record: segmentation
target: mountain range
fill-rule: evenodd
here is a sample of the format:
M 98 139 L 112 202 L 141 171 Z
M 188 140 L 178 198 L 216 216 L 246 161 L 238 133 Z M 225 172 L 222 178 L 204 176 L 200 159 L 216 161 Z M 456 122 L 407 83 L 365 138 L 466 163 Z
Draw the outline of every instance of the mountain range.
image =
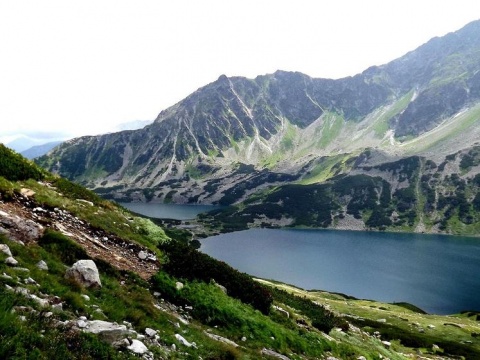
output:
M 477 202 L 480 149 L 477 142 L 480 135 L 480 21 L 474 21 L 460 30 L 432 40 L 388 64 L 370 67 L 359 75 L 336 80 L 312 78 L 302 73 L 279 71 L 252 79 L 222 76 L 161 113 L 153 123 L 141 129 L 68 140 L 37 162 L 44 167 L 90 188 L 105 197 L 126 201 L 154 201 L 184 203 L 216 203 L 235 206 L 210 216 L 227 230 L 255 225 L 272 226 L 293 225 L 350 228 L 375 228 L 397 230 L 460 233 L 477 233 Z

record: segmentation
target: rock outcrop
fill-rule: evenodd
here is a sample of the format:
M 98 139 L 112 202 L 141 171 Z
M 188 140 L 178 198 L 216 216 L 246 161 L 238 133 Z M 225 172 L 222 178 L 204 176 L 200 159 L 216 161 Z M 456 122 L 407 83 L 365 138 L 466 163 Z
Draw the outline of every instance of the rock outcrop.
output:
M 88 288 L 92 287 L 93 288 L 98 287 L 102 287 L 101 282 L 96 264 L 91 260 L 80 260 L 74 263 L 72 267 L 66 271 L 65 277 L 68 279 L 72 279 L 78 283 Z

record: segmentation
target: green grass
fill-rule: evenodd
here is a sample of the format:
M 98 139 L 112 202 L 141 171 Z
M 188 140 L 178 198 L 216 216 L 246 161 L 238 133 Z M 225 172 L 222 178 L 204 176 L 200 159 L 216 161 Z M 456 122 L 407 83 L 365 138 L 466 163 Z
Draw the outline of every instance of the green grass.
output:
M 480 118 L 480 104 L 477 104 L 463 113 L 442 126 L 438 127 L 432 131 L 426 133 L 415 138 L 411 137 L 404 140 L 402 146 L 405 150 L 405 154 L 415 154 L 421 151 L 428 151 L 435 150 L 436 146 L 441 145 L 445 140 L 459 138 L 465 133 L 479 126 L 477 124 Z
M 447 353 L 465 356 L 466 359 L 478 359 L 480 355 L 480 339 L 471 335 L 480 332 L 480 323 L 468 317 L 468 314 L 446 316 L 425 314 L 413 305 L 401 303 L 397 304 L 387 304 L 375 301 L 354 299 L 319 291 L 306 291 L 298 288 L 263 280 L 258 280 L 264 284 L 280 288 L 301 297 L 305 297 L 330 308 L 337 313 L 346 315 L 348 320 L 361 329 L 370 333 L 378 331 L 382 334 L 382 340 L 393 341 L 393 348 L 402 352 L 414 352 L 418 349 L 425 353 L 431 352 L 433 344 L 439 345 Z M 375 352 L 379 350 L 386 357 L 401 359 L 398 355 L 387 355 L 384 348 L 380 342 L 357 333 L 346 336 L 334 331 L 329 334 L 336 339 L 341 341 L 343 345 L 349 344 L 355 348 L 357 352 L 362 349 L 373 358 Z M 379 319 L 386 319 L 386 323 L 378 322 Z M 457 324 L 457 326 L 452 326 L 448 324 Z
M 352 156 L 348 154 L 341 154 L 323 158 L 308 175 L 298 182 L 299 184 L 306 185 L 323 182 L 335 175 L 332 171 L 335 165 L 339 164 L 340 168 L 345 168 L 345 162 Z
M 287 152 L 293 150 L 295 144 L 295 140 L 297 136 L 297 127 L 292 124 L 288 122 L 287 121 L 286 129 L 280 142 L 280 145 L 281 151 Z
M 384 112 L 376 119 L 373 125 L 373 130 L 377 138 L 383 138 L 389 129 L 389 122 L 394 116 L 398 114 L 406 108 L 410 102 L 414 94 L 414 90 L 412 90 L 409 92 L 390 106 L 386 108 Z
M 339 136 L 343 127 L 345 123 L 343 116 L 335 113 L 327 112 L 329 113 L 324 114 L 323 117 L 322 127 L 320 129 L 316 128 L 315 135 L 319 137 L 316 143 L 316 147 L 324 149 L 335 139 Z
M 263 315 L 249 306 L 242 303 L 238 300 L 231 298 L 222 292 L 217 286 L 196 281 L 186 282 L 182 290 L 176 290 L 174 279 L 163 273 L 159 273 L 155 279 L 156 289 L 177 302 L 190 304 L 194 309 L 192 313 L 194 317 L 209 326 L 215 327 L 233 341 L 240 342 L 242 337 L 246 335 L 249 346 L 260 349 L 263 347 L 272 348 L 287 355 L 291 352 L 303 353 L 309 356 L 318 356 L 331 349 L 327 341 L 317 334 L 313 333 L 305 333 L 298 330 L 290 329 L 281 326 L 268 317 Z M 313 341 L 317 343 L 315 347 L 308 345 Z

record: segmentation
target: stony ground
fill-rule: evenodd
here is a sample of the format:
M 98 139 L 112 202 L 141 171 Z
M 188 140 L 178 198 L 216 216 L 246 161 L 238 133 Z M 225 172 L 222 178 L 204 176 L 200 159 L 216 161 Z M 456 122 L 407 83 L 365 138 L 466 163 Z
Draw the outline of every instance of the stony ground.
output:
M 92 258 L 99 258 L 111 264 L 119 270 L 127 270 L 135 272 L 145 279 L 149 278 L 159 270 L 159 263 L 154 254 L 143 246 L 126 241 L 114 234 L 108 233 L 103 230 L 94 228 L 89 224 L 79 219 L 67 211 L 57 208 L 50 209 L 40 207 L 35 201 L 29 189 L 23 189 L 22 194 L 15 197 L 14 201 L 4 202 L 0 201 L 0 232 L 6 233 L 11 239 L 24 242 L 36 242 L 43 234 L 46 228 L 51 228 L 60 232 L 79 243 Z M 83 206 L 91 206 L 86 200 Z

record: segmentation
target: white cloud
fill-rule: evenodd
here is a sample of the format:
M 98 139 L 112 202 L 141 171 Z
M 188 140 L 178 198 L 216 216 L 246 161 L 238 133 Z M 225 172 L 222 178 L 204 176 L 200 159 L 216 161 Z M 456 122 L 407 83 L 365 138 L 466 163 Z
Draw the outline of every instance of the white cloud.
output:
M 0 61 L 0 136 L 10 132 L 43 129 L 83 134 L 107 131 L 117 124 L 134 120 L 153 119 L 161 111 L 222 74 L 252 77 L 279 69 L 301 71 L 311 76 L 336 78 L 355 74 L 370 66 L 385 63 L 415 48 L 433 37 L 457 30 L 480 14 L 480 2 L 465 0 L 432 2 L 405 0 L 400 2 L 374 0 L 354 1 L 292 1 L 254 0 L 232 1 L 213 0 L 199 1 L 80 1 L 14 1 L 0 0 L 0 47 L 2 54 Z

